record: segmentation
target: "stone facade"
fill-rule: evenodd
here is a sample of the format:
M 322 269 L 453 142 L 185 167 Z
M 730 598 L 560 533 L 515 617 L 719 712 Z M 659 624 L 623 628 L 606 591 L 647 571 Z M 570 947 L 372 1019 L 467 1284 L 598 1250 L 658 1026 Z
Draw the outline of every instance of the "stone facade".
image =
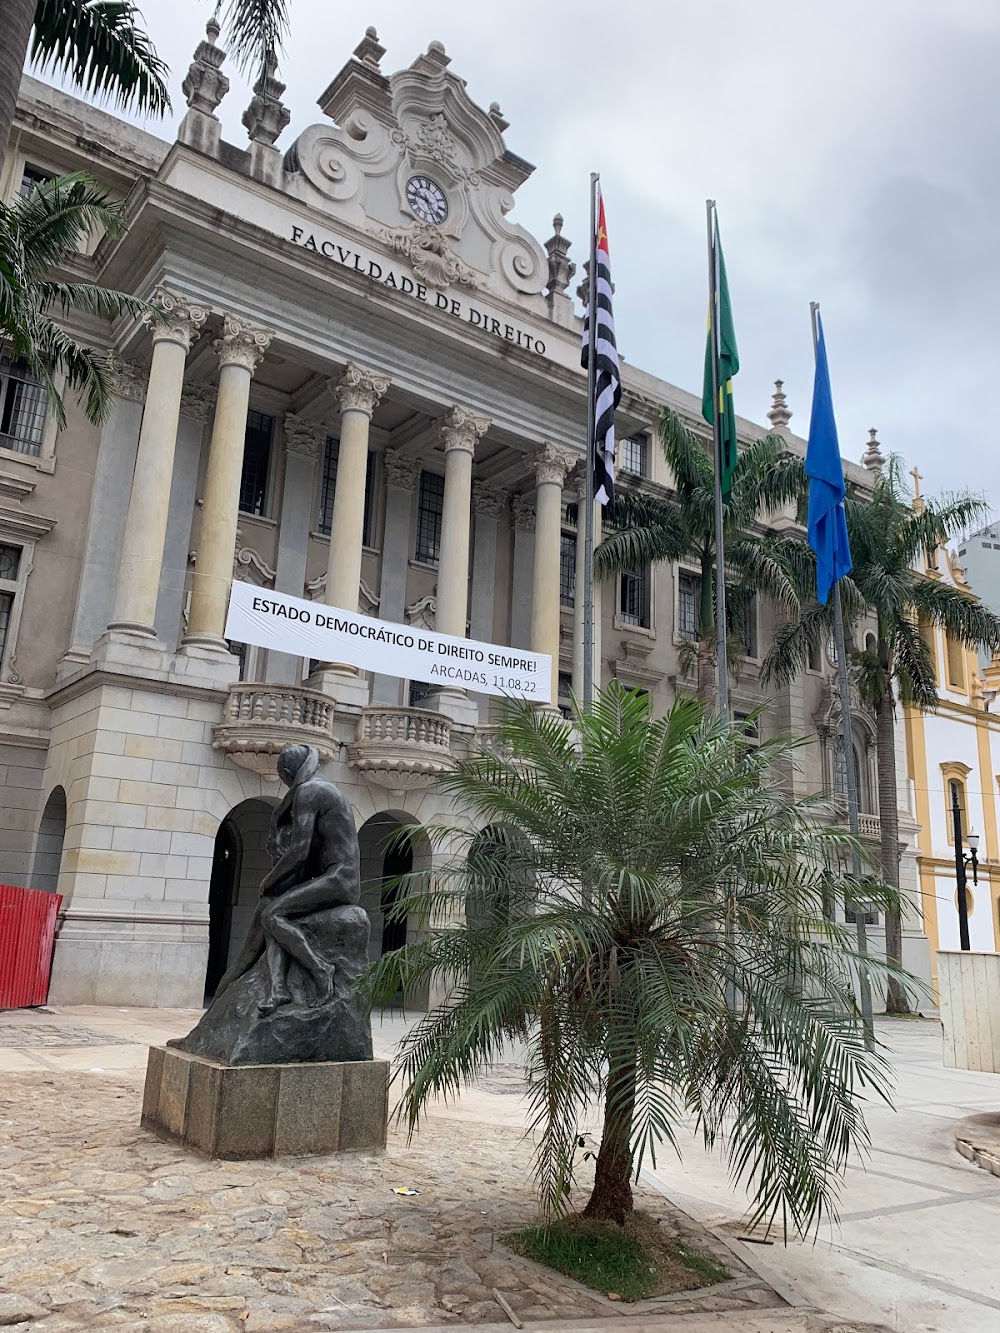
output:
M 288 120 L 275 70 L 259 83 L 248 117 L 249 148 L 223 142 L 215 110 L 228 89 L 212 22 L 183 87 L 189 109 L 172 144 L 27 77 L 0 190 L 15 194 L 27 170 L 86 170 L 132 205 L 130 231 L 80 257 L 88 277 L 150 299 L 163 316 L 103 328 L 119 386 L 114 412 L 98 430 L 70 402 L 66 429 L 17 421 L 0 441 L 0 581 L 8 622 L 0 660 L 0 879 L 58 889 L 64 899 L 53 972 L 54 1001 L 196 1005 L 239 937 L 264 859 L 263 828 L 278 791 L 273 758 L 288 738 L 314 742 L 357 814 L 375 951 L 403 942 L 400 930 L 383 929 L 386 833 L 397 823 L 449 815 L 430 780 L 492 720 L 489 698 L 225 641 L 225 607 L 232 578 L 393 620 L 552 653 L 559 697 L 581 676 L 581 548 L 576 523 L 585 383 L 579 364 L 580 318 L 567 288 L 575 270 L 561 218 L 545 246 L 511 219 L 515 193 L 534 169 L 507 146 L 503 116 L 474 105 L 439 42 L 391 77 L 381 69 L 382 48 L 370 33 L 319 99 L 324 118 L 285 149 L 274 147 Z M 643 572 L 641 592 L 629 602 L 614 583 L 598 590 L 599 676 L 649 690 L 658 709 L 695 684 L 684 666 L 686 571 L 663 567 Z M 815 733 L 790 783 L 798 794 L 830 786 L 834 770 L 829 663 L 820 659 L 764 713 L 762 731 Z M 654 439 L 660 405 L 669 404 L 700 432 L 699 400 L 633 367 L 628 358 L 618 435 L 636 440 L 637 484 L 666 493 L 672 482 Z M 753 609 L 750 653 L 732 690 L 738 713 L 769 701 L 755 674 L 774 619 L 764 604 Z M 433 869 L 431 850 L 413 845 L 412 865 Z M 800 453 L 785 406 L 776 425 Z M 765 429 L 741 420 L 744 439 Z

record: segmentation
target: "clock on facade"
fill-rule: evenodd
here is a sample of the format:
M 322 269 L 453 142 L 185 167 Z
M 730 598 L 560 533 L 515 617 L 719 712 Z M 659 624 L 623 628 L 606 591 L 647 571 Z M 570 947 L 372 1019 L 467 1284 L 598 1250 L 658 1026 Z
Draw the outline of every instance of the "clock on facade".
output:
M 409 179 L 406 186 L 406 198 L 411 209 L 418 219 L 427 223 L 440 224 L 446 220 L 449 210 L 447 198 L 444 192 L 436 182 L 425 176 L 417 175 Z

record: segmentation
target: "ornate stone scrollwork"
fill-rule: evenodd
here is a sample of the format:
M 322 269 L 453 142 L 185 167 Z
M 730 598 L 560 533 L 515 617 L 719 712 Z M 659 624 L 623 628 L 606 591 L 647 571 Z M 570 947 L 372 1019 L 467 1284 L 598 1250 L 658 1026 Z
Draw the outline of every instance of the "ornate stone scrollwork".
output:
M 131 402 L 143 403 L 146 397 L 148 382 L 148 370 L 135 361 L 126 361 L 115 355 L 111 355 L 108 362 L 114 385 L 114 389 L 117 396 Z
M 534 532 L 536 523 L 536 506 L 534 494 L 528 493 L 522 493 L 514 496 L 512 504 L 514 524 L 517 530 Z
M 393 228 L 376 225 L 369 228 L 371 233 L 408 261 L 416 277 L 425 285 L 436 288 L 446 288 L 452 285 L 474 288 L 479 284 L 475 272 L 462 262 L 451 248 L 448 240 L 439 227 L 432 223 L 417 221 L 407 227 Z
M 323 424 L 287 412 L 284 418 L 284 434 L 285 446 L 287 450 L 315 460 L 320 457 L 324 448 L 328 432 Z
M 335 395 L 339 401 L 342 412 L 351 411 L 363 412 L 370 418 L 381 399 L 388 390 L 391 380 L 377 372 L 367 370 L 353 362 L 349 362 L 341 379 L 331 386 Z
M 472 503 L 474 511 L 481 516 L 494 519 L 498 518 L 508 499 L 507 493 L 503 490 L 492 486 L 485 482 L 477 481 L 473 483 L 472 496 Z
M 359 583 L 359 596 L 358 600 L 359 608 L 363 614 L 373 614 L 379 606 L 380 598 L 367 584 L 363 578 Z M 304 592 L 306 597 L 310 600 L 318 602 L 323 601 L 326 589 L 327 580 L 325 572 L 315 578 L 306 582 Z
M 416 485 L 420 469 L 418 460 L 403 455 L 400 451 L 393 449 L 386 449 L 384 456 L 384 467 L 387 485 L 407 490 L 413 490 Z
M 172 292 L 164 286 L 157 286 L 149 302 L 156 313 L 148 312 L 143 316 L 143 321 L 150 330 L 154 344 L 161 341 L 177 342 L 188 351 L 195 336 L 208 318 L 208 309 Z
M 216 405 L 217 389 L 213 386 L 196 382 L 185 383 L 182 393 L 180 412 L 182 416 L 205 422 Z
M 454 450 L 461 450 L 473 454 L 480 438 L 485 434 L 491 423 L 491 419 L 476 413 L 457 404 L 441 423 L 440 431 L 446 454 Z
M 252 547 L 243 546 L 234 551 L 233 576 L 236 580 L 262 586 L 273 586 L 276 576 L 276 571 L 270 567 L 260 554 Z
M 576 461 L 576 456 L 568 450 L 547 442 L 538 447 L 534 460 L 536 480 L 539 485 L 556 483 L 561 486 L 567 474 Z
M 225 315 L 223 335 L 215 340 L 213 344 L 219 358 L 220 366 L 233 365 L 241 366 L 252 374 L 268 349 L 273 336 L 271 332 L 232 315 Z

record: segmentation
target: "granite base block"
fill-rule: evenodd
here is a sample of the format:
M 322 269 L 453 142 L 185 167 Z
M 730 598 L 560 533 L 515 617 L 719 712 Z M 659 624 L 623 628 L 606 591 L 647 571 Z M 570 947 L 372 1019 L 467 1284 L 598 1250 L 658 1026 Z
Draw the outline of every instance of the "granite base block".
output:
M 159 1137 L 206 1156 L 230 1160 L 250 1160 L 292 1155 L 327 1155 L 344 1151 L 385 1149 L 387 1132 L 389 1068 L 387 1061 L 333 1062 L 230 1066 L 170 1047 L 153 1047 L 149 1051 L 141 1124 Z

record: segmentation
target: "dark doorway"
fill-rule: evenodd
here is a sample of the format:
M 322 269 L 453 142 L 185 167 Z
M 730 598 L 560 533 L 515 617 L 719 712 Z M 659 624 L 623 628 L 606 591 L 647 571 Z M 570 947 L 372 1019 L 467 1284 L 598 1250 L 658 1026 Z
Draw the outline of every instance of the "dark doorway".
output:
M 221 824 L 216 838 L 209 897 L 209 948 L 205 988 L 206 1002 L 212 999 L 228 965 L 232 924 L 233 908 L 239 885 L 239 840 L 228 816 Z
M 384 914 L 389 912 L 399 898 L 399 884 L 394 882 L 398 876 L 410 874 L 413 868 L 413 858 L 412 849 L 408 840 L 400 840 L 397 835 L 386 852 L 383 860 L 381 900 L 381 909 Z M 405 916 L 400 919 L 383 918 L 381 954 L 397 950 L 407 943 L 407 921 Z

